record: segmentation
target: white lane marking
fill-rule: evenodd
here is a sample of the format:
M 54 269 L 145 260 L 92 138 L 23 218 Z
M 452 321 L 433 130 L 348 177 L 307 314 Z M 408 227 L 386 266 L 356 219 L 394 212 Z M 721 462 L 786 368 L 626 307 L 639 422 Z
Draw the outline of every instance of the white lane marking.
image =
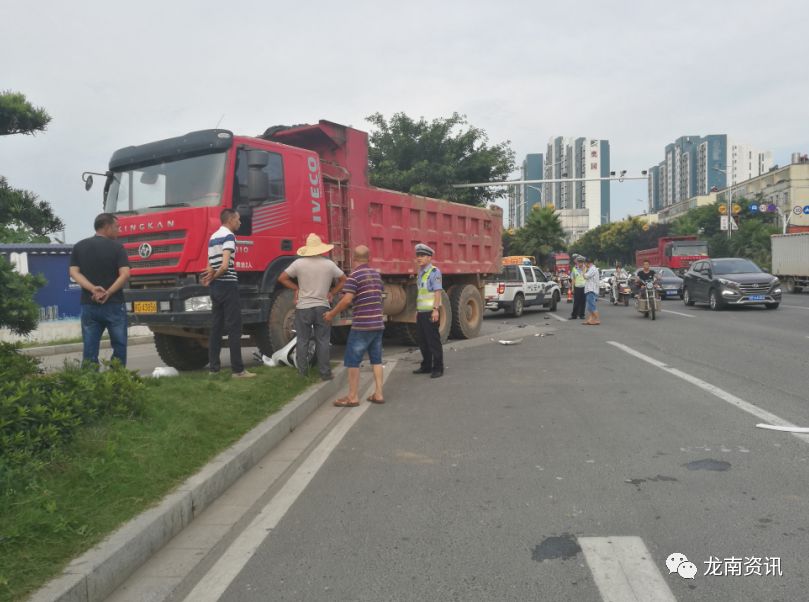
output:
M 620 343 L 613 341 L 606 342 L 638 358 L 688 382 L 710 393 L 732 405 L 768 423 L 786 427 L 794 427 L 797 426 L 784 419 L 736 396 L 718 387 L 680 370 L 669 366 L 651 357 Z M 804 442 L 809 443 L 809 436 L 798 433 L 790 433 Z
M 184 602 L 216 602 L 252 557 L 266 538 L 271 536 L 273 530 L 319 470 L 345 435 L 373 403 L 362 401 L 359 407 L 347 408 L 348 413 L 324 438 L 277 493 L 222 555 L 213 566 L 186 597 Z M 393 372 L 396 362 L 392 361 L 386 365 L 385 378 Z M 364 393 L 359 399 L 364 400 Z
M 624 536 L 622 537 L 579 537 L 578 541 L 604 602 L 676 602 L 676 599 L 655 564 L 652 557 L 641 538 Z
M 689 318 L 693 318 L 696 317 L 692 314 L 687 314 L 670 310 L 666 309 L 663 309 L 662 312 L 675 314 L 681 316 Z
M 781 307 L 793 308 L 800 309 L 809 309 L 809 307 L 805 306 L 798 306 L 790 305 L 786 305 L 782 303 L 780 306 Z
M 569 319 L 556 315 L 555 313 L 549 312 L 548 311 L 548 315 L 560 321 L 566 322 Z

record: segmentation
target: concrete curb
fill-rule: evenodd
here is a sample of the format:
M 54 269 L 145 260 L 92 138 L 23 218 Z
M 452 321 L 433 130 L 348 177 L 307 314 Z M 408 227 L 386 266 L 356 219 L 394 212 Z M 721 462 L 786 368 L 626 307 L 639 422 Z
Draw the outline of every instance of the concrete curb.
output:
M 153 554 L 190 523 L 197 516 L 301 423 L 318 407 L 342 390 L 347 380 L 347 371 L 341 367 L 334 369 L 335 378 L 301 394 L 246 434 L 235 444 L 220 454 L 157 504 L 125 524 L 95 547 L 71 562 L 60 575 L 32 595 L 29 602 L 99 602 L 107 597 Z
M 70 343 L 57 345 L 23 348 L 22 347 L 21 352 L 27 355 L 42 357 L 83 351 L 83 347 L 82 343 Z M 138 336 L 128 337 L 127 346 L 151 343 L 154 341 L 153 336 L 149 335 Z M 100 346 L 101 349 L 108 349 L 112 347 L 108 339 L 102 339 Z

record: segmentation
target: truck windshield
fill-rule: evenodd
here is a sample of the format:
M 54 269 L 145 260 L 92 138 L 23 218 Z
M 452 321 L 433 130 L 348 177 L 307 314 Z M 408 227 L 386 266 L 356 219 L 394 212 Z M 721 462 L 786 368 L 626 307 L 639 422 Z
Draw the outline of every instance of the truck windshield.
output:
M 126 171 L 114 171 L 105 202 L 105 211 L 109 213 L 129 212 L 140 213 L 163 209 L 167 207 L 214 206 L 219 204 L 222 198 L 224 183 L 226 152 L 218 153 L 153 164 Z
M 673 243 L 672 250 L 672 256 L 708 256 L 707 243 L 703 241 L 677 241 Z

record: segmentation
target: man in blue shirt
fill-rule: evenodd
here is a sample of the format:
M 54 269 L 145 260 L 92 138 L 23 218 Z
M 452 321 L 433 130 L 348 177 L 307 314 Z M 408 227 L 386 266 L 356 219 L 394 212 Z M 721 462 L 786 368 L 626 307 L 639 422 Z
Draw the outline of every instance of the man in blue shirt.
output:
M 420 267 L 417 278 L 418 293 L 417 300 L 417 335 L 422 356 L 422 362 L 420 368 L 414 371 L 414 374 L 431 374 L 431 378 L 440 378 L 444 372 L 443 351 L 439 330 L 440 310 L 443 290 L 441 272 L 431 263 L 434 252 L 429 246 L 420 243 L 415 246 L 417 263 Z

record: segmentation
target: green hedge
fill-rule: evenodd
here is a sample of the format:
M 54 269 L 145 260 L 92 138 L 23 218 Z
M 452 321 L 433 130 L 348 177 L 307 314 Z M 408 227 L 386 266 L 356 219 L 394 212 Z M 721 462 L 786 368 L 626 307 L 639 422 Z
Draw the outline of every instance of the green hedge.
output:
M 42 374 L 37 360 L 21 354 L 15 345 L 0 344 L 0 492 L 5 490 L 13 473 L 34 468 L 38 464 L 50 460 L 59 447 L 69 440 L 80 426 L 90 424 L 105 416 L 127 416 L 136 415 L 142 412 L 144 384 L 141 378 L 116 363 L 102 371 L 76 365 L 67 365 L 59 372 Z

